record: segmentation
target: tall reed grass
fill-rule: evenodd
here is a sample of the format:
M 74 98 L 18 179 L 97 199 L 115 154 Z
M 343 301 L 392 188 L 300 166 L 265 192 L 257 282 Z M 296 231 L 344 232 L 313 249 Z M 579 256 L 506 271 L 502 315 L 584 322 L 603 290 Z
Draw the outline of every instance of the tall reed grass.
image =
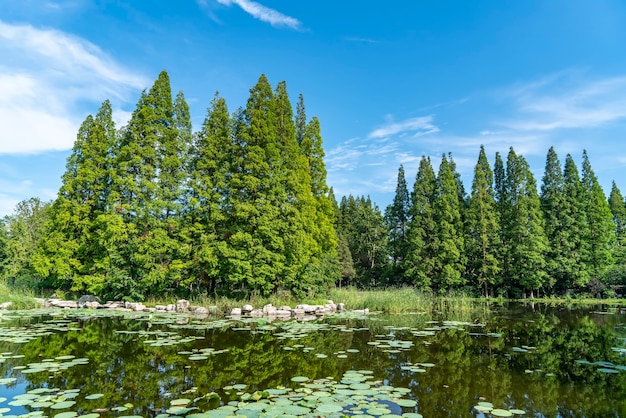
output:
M 5 281 L 0 279 L 0 303 L 11 302 L 11 303 L 8 309 L 12 310 L 37 308 L 42 306 L 34 299 L 35 295 L 32 290 L 25 288 L 14 288 Z

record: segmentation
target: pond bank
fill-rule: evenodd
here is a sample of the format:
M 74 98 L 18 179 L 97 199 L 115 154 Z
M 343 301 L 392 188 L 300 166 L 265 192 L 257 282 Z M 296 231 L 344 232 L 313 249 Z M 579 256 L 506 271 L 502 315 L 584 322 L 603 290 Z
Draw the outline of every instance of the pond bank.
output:
M 160 313 L 187 313 L 205 316 L 212 314 L 219 315 L 228 313 L 219 311 L 215 305 L 209 307 L 192 305 L 189 300 L 181 299 L 174 304 L 160 305 L 149 307 L 140 302 L 109 301 L 102 303 L 96 296 L 86 295 L 77 300 L 63 300 L 55 298 L 34 298 L 43 308 L 76 309 L 84 309 L 118 311 Z M 232 308 L 228 316 L 235 317 L 247 317 L 254 318 L 269 317 L 292 318 L 301 318 L 306 316 L 317 317 L 343 312 L 346 308 L 344 303 L 335 304 L 332 300 L 328 300 L 326 304 L 321 305 L 299 304 L 293 308 L 287 305 L 276 307 L 269 303 L 260 308 L 255 308 L 250 304 L 246 304 L 239 308 Z M 356 313 L 369 314 L 369 308 L 351 311 Z M 11 302 L 0 304 L 0 309 L 7 309 L 11 307 Z

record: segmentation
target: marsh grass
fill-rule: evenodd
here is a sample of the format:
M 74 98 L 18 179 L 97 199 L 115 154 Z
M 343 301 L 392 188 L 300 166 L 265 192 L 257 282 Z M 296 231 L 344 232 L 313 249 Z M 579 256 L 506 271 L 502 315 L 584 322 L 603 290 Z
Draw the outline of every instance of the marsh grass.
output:
M 11 302 L 11 304 L 8 309 L 12 310 L 37 308 L 42 306 L 34 299 L 35 295 L 33 291 L 28 289 L 11 287 L 4 280 L 0 280 L 0 303 Z

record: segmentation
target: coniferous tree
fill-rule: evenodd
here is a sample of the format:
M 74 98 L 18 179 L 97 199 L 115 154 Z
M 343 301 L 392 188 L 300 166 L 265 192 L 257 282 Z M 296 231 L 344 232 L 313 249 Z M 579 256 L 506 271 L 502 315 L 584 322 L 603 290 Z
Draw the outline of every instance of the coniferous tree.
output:
M 316 270 L 332 279 L 338 273 L 331 271 L 338 264 L 337 254 L 337 236 L 333 223 L 334 213 L 333 204 L 329 196 L 329 188 L 327 184 L 327 173 L 324 161 L 324 153 L 320 122 L 317 117 L 313 117 L 304 127 L 304 133 L 299 141 L 301 118 L 305 117 L 302 95 L 300 95 L 298 106 L 298 112 L 296 116 L 296 139 L 305 158 L 310 182 L 310 192 L 313 198 L 314 212 L 310 217 L 313 236 L 318 246 L 314 255 L 310 271 Z
M 511 287 L 510 279 L 508 252 L 509 241 L 506 232 L 509 229 L 507 223 L 509 220 L 507 216 L 508 211 L 508 200 L 505 186 L 506 180 L 506 172 L 504 163 L 500 153 L 496 152 L 495 156 L 494 171 L 494 190 L 495 196 L 497 217 L 500 228 L 500 239 L 499 237 L 500 246 L 496 251 L 496 256 L 501 267 L 501 283 L 502 288 L 507 289 Z
M 393 264 L 393 268 L 391 280 L 392 284 L 400 284 L 405 282 L 404 271 L 405 268 L 404 263 L 407 257 L 408 251 L 408 244 L 407 233 L 410 220 L 410 199 L 403 166 L 401 165 L 398 171 L 397 186 L 393 202 L 387 208 L 385 212 L 385 219 L 387 227 L 389 231 L 389 248 L 390 254 Z
M 613 218 L 615 237 L 615 244 L 613 254 L 613 260 L 617 263 L 624 263 L 626 256 L 626 205 L 620 190 L 614 180 L 612 183 L 612 187 L 608 201 Z
M 431 288 L 435 270 L 435 263 L 434 240 L 437 227 L 434 210 L 434 205 L 437 189 L 436 177 L 429 158 L 422 156 L 411 196 L 411 205 L 409 210 L 410 220 L 407 232 L 407 258 L 405 263 L 407 279 L 411 281 L 416 287 L 426 290 Z
M 542 181 L 540 201 L 545 222 L 544 228 L 549 245 L 546 255 L 546 271 L 549 281 L 546 286 L 551 287 L 554 283 L 563 281 L 562 274 L 563 253 L 562 248 L 563 238 L 564 232 L 562 222 L 562 212 L 564 203 L 563 180 L 563 174 L 560 161 L 554 147 L 550 147 L 546 158 L 546 162 L 544 174 Z
M 111 193 L 111 154 L 116 142 L 116 133 L 110 103 L 105 101 L 94 118 L 90 114 L 81 125 L 72 152 L 67 162 L 58 196 L 50 209 L 50 219 L 48 223 L 48 232 L 41 242 L 40 249 L 33 258 L 33 264 L 38 274 L 42 277 L 50 279 L 51 283 L 57 286 L 78 291 L 101 292 L 111 275 L 109 248 L 103 242 L 99 232 L 102 219 L 110 209 L 109 204 L 109 197 Z
M 433 246 L 434 252 L 434 280 L 435 288 L 440 291 L 449 291 L 452 286 L 464 284 L 465 280 L 462 275 L 465 265 L 463 226 L 461 215 L 462 204 L 459 200 L 458 188 L 452 169 L 444 153 L 437 177 L 437 191 L 433 206 L 434 212 L 434 218 L 437 225 Z
M 615 237 L 611 211 L 605 195 L 592 169 L 586 151 L 583 152 L 582 176 L 583 193 L 585 205 L 585 210 L 587 218 L 587 227 L 584 236 L 588 246 L 588 255 L 585 260 L 589 269 L 590 279 L 601 280 L 606 269 L 612 262 L 612 256 L 611 252 Z
M 225 234 L 228 210 L 224 203 L 229 198 L 228 181 L 231 170 L 232 153 L 231 134 L 232 124 L 225 99 L 216 94 L 209 108 L 201 129 L 195 139 L 191 154 L 189 168 L 188 210 L 186 214 L 184 234 L 187 238 L 187 242 L 191 247 L 189 275 L 198 287 L 205 288 L 211 295 L 225 282 L 229 272 L 221 258 L 227 238 Z
M 588 249 L 588 244 L 585 239 L 585 228 L 584 197 L 578 172 L 572 157 L 568 153 L 565 164 L 563 183 L 563 205 L 558 213 L 561 220 L 560 240 L 555 244 L 559 250 L 557 261 L 560 265 L 560 275 L 556 277 L 560 282 L 560 289 L 567 289 L 573 286 L 583 286 L 589 281 L 589 268 L 584 262 Z
M 346 235 L 349 247 L 357 272 L 357 284 L 363 288 L 375 287 L 379 284 L 388 262 L 387 241 L 386 229 L 384 223 L 384 218 L 378 207 L 372 203 L 369 197 L 354 197 L 350 195 L 342 200 L 340 207 L 342 228 Z
M 344 282 L 349 286 L 356 276 L 356 272 L 352 255 L 350 250 L 347 233 L 343 228 L 343 224 L 341 220 L 341 213 L 339 205 L 336 200 L 333 188 L 331 186 L 328 197 L 330 201 L 333 215 L 333 224 L 337 237 L 337 248 L 336 250 L 338 261 L 340 268 L 340 277 L 337 281 L 337 284 L 340 288 Z M 343 204 L 346 202 L 345 197 L 341 199 Z
M 493 187 L 494 180 L 492 171 L 489 165 L 483 146 L 481 145 L 478 161 L 475 167 L 472 191 L 466 218 L 467 230 L 467 239 L 466 246 L 468 254 L 467 272 L 475 279 L 477 284 L 483 287 L 485 296 L 489 296 L 488 287 L 496 284 L 500 276 L 500 265 L 497 250 L 500 245 L 500 229 Z
M 510 283 L 530 292 L 530 296 L 534 298 L 534 290 L 541 288 L 545 283 L 546 278 L 545 267 L 545 253 L 548 245 L 543 226 L 543 220 L 535 180 L 524 157 L 516 155 L 511 146 L 507 159 L 506 176 L 504 183 L 504 221 L 503 225 L 505 238 L 508 244 L 507 251 L 508 271 Z

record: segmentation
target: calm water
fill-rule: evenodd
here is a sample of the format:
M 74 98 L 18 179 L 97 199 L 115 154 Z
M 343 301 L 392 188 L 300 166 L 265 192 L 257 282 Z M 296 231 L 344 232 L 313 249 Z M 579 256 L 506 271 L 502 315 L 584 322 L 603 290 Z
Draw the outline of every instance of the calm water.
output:
M 0 321 L 0 416 L 56 416 L 65 418 L 97 412 L 102 417 L 139 415 L 145 417 L 181 416 L 221 418 L 235 414 L 248 417 L 309 415 L 314 416 L 368 415 L 372 416 L 441 417 L 492 416 L 475 408 L 480 401 L 490 403 L 495 408 L 537 417 L 626 417 L 626 315 L 615 308 L 571 309 L 513 304 L 490 307 L 472 314 L 417 313 L 400 315 L 338 316 L 309 322 L 256 320 L 200 319 L 192 317 L 58 311 L 52 316 L 39 312 L 3 314 Z M 284 404 L 300 408 L 285 409 Z

